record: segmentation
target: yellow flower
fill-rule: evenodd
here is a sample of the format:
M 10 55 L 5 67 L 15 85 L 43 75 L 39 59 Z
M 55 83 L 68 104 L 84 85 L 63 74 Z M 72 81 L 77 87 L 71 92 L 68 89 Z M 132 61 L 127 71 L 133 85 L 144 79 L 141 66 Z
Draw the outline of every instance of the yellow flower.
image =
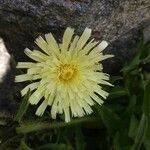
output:
M 62 42 L 59 46 L 51 33 L 45 35 L 45 40 L 41 37 L 37 38 L 35 42 L 38 46 L 43 52 L 36 50 L 31 51 L 27 47 L 25 50 L 25 54 L 36 62 L 18 62 L 17 68 L 27 69 L 27 74 L 17 75 L 14 82 L 22 82 L 30 80 L 35 82 L 30 84 L 24 88 L 21 92 L 22 96 L 26 94 L 29 89 L 33 92 L 29 99 L 30 104 L 35 105 L 41 103 L 36 112 L 36 115 L 42 116 L 44 112 L 48 105 L 51 106 L 51 115 L 53 119 L 56 119 L 56 114 L 63 114 L 64 112 L 66 122 L 69 122 L 71 117 L 81 117 L 87 114 L 91 114 L 92 110 L 91 106 L 97 103 L 101 105 L 103 102 L 102 98 L 107 99 L 108 93 L 102 89 L 101 85 L 112 85 L 106 81 L 110 80 L 109 79 L 109 75 L 102 72 L 103 67 L 100 62 L 105 59 L 112 57 L 114 55 L 103 55 L 102 51 L 106 48 L 108 44 L 105 40 L 100 43 L 93 40 L 95 39 L 89 40 L 91 33 L 91 29 L 86 28 L 81 36 L 74 36 L 74 29 L 68 27 L 65 31 Z

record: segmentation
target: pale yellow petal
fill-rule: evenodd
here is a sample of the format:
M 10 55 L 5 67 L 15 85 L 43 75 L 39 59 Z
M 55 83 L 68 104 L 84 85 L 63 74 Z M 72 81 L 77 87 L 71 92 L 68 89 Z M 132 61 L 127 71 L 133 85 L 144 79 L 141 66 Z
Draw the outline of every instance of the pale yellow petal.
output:
M 55 98 L 51 108 L 51 117 L 54 119 L 56 119 L 56 115 L 58 111 L 58 99 L 56 97 L 56 100 Z
M 29 101 L 32 105 L 36 105 L 41 99 L 44 95 L 45 88 L 43 87 L 38 88 L 31 96 L 30 95 Z
M 90 96 L 100 105 L 104 103 L 102 99 L 100 97 L 93 93 L 91 93 Z
M 87 115 L 92 113 L 93 111 L 91 107 L 85 102 L 84 101 L 83 99 L 84 104 L 83 102 L 83 106 L 84 110 L 85 111 Z
M 90 95 L 85 95 L 84 98 L 85 96 L 84 100 L 91 106 L 95 105 L 94 104 L 93 100 L 88 96 Z
M 45 35 L 46 40 L 48 44 L 48 49 L 49 53 L 54 54 L 57 56 L 60 54 L 60 49 L 55 39 L 51 33 L 49 33 Z
M 58 113 L 61 114 L 63 113 L 63 108 L 62 105 L 63 107 L 63 103 L 62 99 L 59 99 L 58 106 Z
M 31 49 L 26 48 L 24 51 L 27 56 L 32 59 L 38 62 L 40 62 L 44 61 L 43 58 L 39 58 L 39 57 L 34 55 L 33 51 L 29 50 Z
M 103 90 L 98 86 L 96 86 L 93 90 L 98 94 L 104 98 L 105 99 L 108 97 L 109 93 Z
M 68 48 L 71 41 L 72 37 L 74 33 L 74 29 L 68 27 L 65 31 L 63 36 L 63 40 L 61 48 L 63 53 L 69 50 L 68 49 Z
M 39 74 L 41 70 L 41 68 L 37 67 L 35 68 L 31 68 L 27 70 L 27 74 Z
M 22 82 L 30 80 L 32 80 L 33 76 L 34 75 L 25 74 L 21 74 L 23 75 L 17 75 L 15 78 L 15 82 Z
M 71 112 L 73 117 L 77 117 L 78 115 L 76 111 L 75 107 L 72 100 L 68 100 L 70 101 L 70 106 Z
M 22 90 L 21 91 L 21 95 L 23 96 L 28 92 L 29 88 L 31 92 L 32 91 L 36 89 L 38 87 L 39 83 L 40 82 L 36 82 L 31 84 L 30 84 L 27 86 Z
M 32 80 L 34 80 L 41 79 L 41 75 L 39 74 L 35 75 L 33 75 Z
M 104 80 L 109 80 L 109 77 L 103 73 L 101 73 L 95 72 L 95 76 L 94 73 L 92 75 L 88 74 L 90 75 L 86 74 L 88 75 L 87 78 L 88 80 L 93 81 L 97 83 L 103 84 L 111 86 L 113 85 L 108 82 Z
M 50 91 L 49 95 L 50 93 L 48 101 L 48 105 L 52 105 L 53 102 L 55 97 L 56 89 L 56 84 L 54 83 L 52 83 L 48 85 L 47 88 L 48 89 L 50 89 Z
M 102 41 L 98 46 L 99 52 L 103 51 L 108 45 L 108 42 L 106 41 Z
M 47 107 L 47 105 L 48 105 L 46 100 L 44 100 L 40 106 L 38 108 L 36 112 L 37 117 L 38 116 L 42 116 Z
M 40 36 L 35 40 L 35 42 L 41 49 L 42 50 L 43 50 L 46 54 L 51 55 L 51 53 L 49 51 L 47 42 Z
M 28 62 L 18 62 L 17 66 L 15 67 L 18 68 L 31 68 L 36 66 L 36 63 Z
M 22 82 L 34 80 L 40 79 L 42 77 L 39 75 L 25 74 L 21 74 L 23 75 L 19 75 L 15 76 L 15 82 Z
M 81 50 L 83 47 L 87 42 L 91 35 L 91 29 L 87 28 L 86 27 L 83 33 L 77 43 L 76 50 Z
M 50 93 L 48 97 L 48 105 L 51 106 L 54 100 L 54 96 L 56 95 Z
M 47 55 L 37 50 L 33 50 L 33 51 L 32 55 L 42 60 L 43 61 L 45 61 L 51 58 Z
M 114 57 L 114 55 L 101 55 L 99 61 L 102 61 L 106 59 Z
M 67 108 L 64 108 L 65 120 L 65 122 L 70 122 L 70 116 L 69 107 L 65 107 Z
M 92 50 L 92 48 L 96 46 L 98 42 L 93 42 L 93 39 L 88 43 L 87 44 L 83 49 L 82 52 L 83 50 L 84 54 L 86 54 Z
M 70 46 L 69 51 L 72 51 L 72 54 L 74 52 L 76 45 L 79 39 L 79 36 L 75 36 L 73 40 L 73 41 Z
M 85 115 L 85 112 L 84 112 L 82 107 L 78 104 L 77 99 L 77 97 L 73 102 L 74 109 L 78 117 L 81 117 Z

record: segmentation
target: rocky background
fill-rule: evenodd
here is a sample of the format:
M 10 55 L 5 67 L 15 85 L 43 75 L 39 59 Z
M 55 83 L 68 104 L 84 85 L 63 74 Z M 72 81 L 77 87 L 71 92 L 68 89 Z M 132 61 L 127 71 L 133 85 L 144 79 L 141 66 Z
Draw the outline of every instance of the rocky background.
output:
M 115 55 L 115 58 L 104 62 L 105 71 L 111 74 L 117 74 L 122 66 L 129 58 L 133 56 L 136 51 L 136 48 L 139 38 L 144 30 L 144 35 L 147 40 L 149 39 L 150 30 L 149 26 L 150 22 L 150 0 L 37 0 L 0 0 L 0 37 L 2 37 L 4 41 L 9 53 L 15 58 L 16 62 L 25 60 L 27 59 L 23 52 L 25 47 L 33 48 L 34 44 L 33 45 L 34 39 L 40 35 L 44 35 L 45 33 L 52 32 L 56 39 L 61 40 L 61 37 L 65 28 L 69 26 L 75 28 L 77 33 L 81 34 L 85 27 L 90 27 L 93 31 L 92 36 L 99 40 L 106 39 L 111 45 L 106 49 L 106 53 L 110 53 Z M 9 110 L 10 113 L 15 111 L 11 111 L 17 106 L 11 102 L 14 99 L 19 99 L 20 96 L 18 88 L 16 88 L 16 84 L 13 83 L 14 77 L 16 73 L 14 60 L 11 63 L 12 69 L 8 73 L 4 81 L 0 85 L 0 110 Z

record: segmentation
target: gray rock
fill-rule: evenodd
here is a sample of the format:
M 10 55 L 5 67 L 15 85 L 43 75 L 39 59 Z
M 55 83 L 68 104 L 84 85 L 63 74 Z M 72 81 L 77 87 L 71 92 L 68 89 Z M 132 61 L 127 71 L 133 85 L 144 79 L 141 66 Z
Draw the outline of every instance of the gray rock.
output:
M 33 42 L 35 38 L 39 35 L 43 35 L 44 33 L 51 32 L 58 38 L 60 38 L 65 28 L 68 26 L 74 27 L 79 34 L 83 31 L 86 26 L 93 29 L 93 36 L 97 39 L 104 39 L 110 42 L 110 46 L 107 51 L 107 52 L 115 54 L 116 57 L 112 60 L 106 63 L 107 64 L 106 71 L 112 73 L 116 73 L 120 68 L 125 61 L 135 53 L 134 49 L 140 34 L 140 30 L 145 21 L 147 21 L 150 17 L 150 4 L 149 0 L 88 0 L 27 0 L 0 0 L 0 34 L 4 39 L 10 52 L 14 54 L 17 61 L 21 61 L 22 59 L 26 59 L 23 53 L 23 49 L 26 47 L 33 47 Z
M 150 21 L 147 21 L 147 23 L 145 23 L 143 32 L 144 38 L 145 41 L 149 41 L 150 39 Z
M 27 59 L 23 52 L 24 48 L 27 47 L 33 48 L 34 44 L 33 43 L 35 38 L 48 32 L 52 32 L 55 37 L 59 40 L 61 39 L 64 29 L 68 26 L 75 28 L 77 33 L 81 34 L 85 27 L 89 27 L 92 28 L 93 32 L 92 36 L 97 39 L 100 40 L 104 39 L 110 42 L 110 46 L 106 49 L 106 53 L 110 53 L 115 55 L 115 58 L 109 60 L 104 62 L 105 71 L 111 73 L 117 73 L 124 63 L 135 53 L 136 49 L 137 42 L 141 34 L 141 30 L 145 24 L 145 22 L 149 22 L 150 16 L 150 0 L 37 0 L 0 0 L 0 35 L 4 40 L 9 51 L 9 52 L 15 56 L 16 61 L 22 61 Z M 10 82 L 11 85 L 13 77 L 12 76 Z M 11 75 L 14 76 L 13 70 Z

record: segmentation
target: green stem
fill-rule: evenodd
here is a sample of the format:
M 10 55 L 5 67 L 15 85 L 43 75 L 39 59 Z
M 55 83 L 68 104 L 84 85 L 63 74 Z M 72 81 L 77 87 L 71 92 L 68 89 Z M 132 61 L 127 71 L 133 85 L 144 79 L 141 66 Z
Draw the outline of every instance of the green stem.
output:
M 137 134 L 135 138 L 134 144 L 131 149 L 132 150 L 140 150 L 140 148 L 142 144 L 145 137 L 145 135 L 147 128 L 148 124 L 148 120 L 147 115 L 146 117 L 144 113 L 141 118 L 137 133 Z
M 39 130 L 48 129 L 61 128 L 66 126 L 70 126 L 81 123 L 88 122 L 93 122 L 98 121 L 101 119 L 98 117 L 84 117 L 86 118 L 75 119 L 70 122 L 67 123 L 63 122 L 48 123 L 38 122 L 29 123 L 28 125 L 24 125 L 20 127 L 17 127 L 16 130 L 18 134 L 23 133 L 23 134 L 31 132 L 34 132 Z

